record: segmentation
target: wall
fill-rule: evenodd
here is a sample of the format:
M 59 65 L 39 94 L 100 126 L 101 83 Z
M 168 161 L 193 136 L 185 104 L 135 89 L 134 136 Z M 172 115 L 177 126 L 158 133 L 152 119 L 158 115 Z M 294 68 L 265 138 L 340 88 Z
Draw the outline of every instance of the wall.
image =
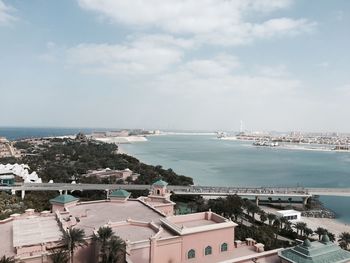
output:
M 229 227 L 231 228 L 220 229 L 212 231 L 202 232 L 183 236 L 182 258 L 183 262 L 189 261 L 187 258 L 187 254 L 190 249 L 194 249 L 196 253 L 196 260 L 205 257 L 213 257 L 221 253 L 226 253 L 220 251 L 220 247 L 222 243 L 228 243 L 228 251 L 234 251 L 234 227 Z M 208 245 L 212 247 L 212 255 L 205 256 L 205 249 Z
M 181 262 L 181 257 L 182 241 L 181 237 L 175 237 L 177 238 L 173 238 L 162 240 L 157 240 L 156 244 L 153 263 L 177 263 Z
M 147 243 L 149 244 L 146 246 L 133 246 L 133 247 L 130 253 L 130 259 L 131 259 L 133 263 L 149 263 L 150 261 L 150 246 L 148 241 Z

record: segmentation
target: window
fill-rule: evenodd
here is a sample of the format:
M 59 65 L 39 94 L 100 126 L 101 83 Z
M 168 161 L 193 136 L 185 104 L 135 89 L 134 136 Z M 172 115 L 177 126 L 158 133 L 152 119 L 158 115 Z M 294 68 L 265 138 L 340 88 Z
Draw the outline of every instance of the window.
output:
M 222 245 L 221 243 L 221 252 L 224 252 L 228 250 L 228 246 L 227 243 L 223 243 Z
M 159 189 L 156 191 L 158 196 L 159 194 L 160 196 L 160 190 Z
M 205 255 L 211 255 L 212 253 L 212 247 L 211 246 L 207 246 L 205 249 Z
M 188 259 L 196 258 L 195 257 L 195 250 L 192 249 L 188 251 Z

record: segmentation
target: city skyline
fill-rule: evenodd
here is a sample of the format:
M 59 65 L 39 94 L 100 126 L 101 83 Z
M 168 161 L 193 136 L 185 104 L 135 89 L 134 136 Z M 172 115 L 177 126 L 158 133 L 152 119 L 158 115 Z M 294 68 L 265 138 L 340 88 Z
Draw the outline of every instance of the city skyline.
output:
M 0 126 L 81 127 L 115 127 L 178 130 L 239 130 L 241 119 L 250 130 L 307 131 L 319 131 L 350 132 L 350 125 L 345 120 L 349 111 L 350 85 L 348 70 L 350 36 L 348 27 L 350 2 L 346 1 L 295 1 L 289 0 L 275 1 L 263 0 L 251 1 L 197 0 L 183 1 L 138 1 L 133 3 L 120 0 L 110 1 L 85 0 L 69 1 L 0 1 L 0 69 L 2 73 L 0 80 L 0 90 L 3 98 L 0 108 Z

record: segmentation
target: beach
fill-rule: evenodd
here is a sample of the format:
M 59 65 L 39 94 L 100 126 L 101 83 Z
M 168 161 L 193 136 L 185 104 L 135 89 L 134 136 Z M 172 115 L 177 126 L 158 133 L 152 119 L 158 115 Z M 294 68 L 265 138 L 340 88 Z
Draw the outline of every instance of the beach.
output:
M 324 218 L 303 217 L 302 216 L 300 222 L 305 222 L 309 228 L 310 228 L 314 231 L 319 227 L 326 229 L 330 232 L 334 234 L 335 234 L 336 238 L 338 238 L 341 233 L 344 232 L 350 232 L 350 225 L 342 222 L 336 219 Z M 259 207 L 267 213 L 277 214 L 276 213 L 278 210 L 277 209 L 265 206 L 261 206 Z

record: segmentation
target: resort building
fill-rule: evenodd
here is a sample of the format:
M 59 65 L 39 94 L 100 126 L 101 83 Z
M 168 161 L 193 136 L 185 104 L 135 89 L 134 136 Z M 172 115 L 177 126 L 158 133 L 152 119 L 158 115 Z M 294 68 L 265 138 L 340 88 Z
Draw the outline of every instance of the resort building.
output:
M 277 217 L 282 218 L 282 217 L 287 219 L 288 220 L 292 222 L 299 221 L 301 218 L 301 213 L 300 211 L 292 210 L 279 210 L 281 211 L 277 211 L 276 214 Z
M 21 152 L 13 146 L 13 143 L 9 141 L 4 137 L 0 137 L 0 158 L 11 157 L 19 157 L 21 156 Z
M 110 226 L 117 236 L 121 237 L 126 243 L 126 257 L 128 263 L 166 263 L 170 262 L 177 263 L 187 262 L 200 263 L 231 262 L 249 262 L 253 259 L 260 258 L 261 262 L 279 262 L 277 250 L 264 252 L 262 244 L 258 244 L 253 240 L 239 241 L 234 239 L 235 223 L 210 211 L 185 215 L 174 215 L 174 204 L 170 199 L 170 193 L 167 189 L 167 183 L 161 180 L 153 184 L 150 194 L 146 197 L 132 199 L 127 191 L 120 189 L 113 191 L 106 200 L 82 202 L 70 195 L 60 195 L 50 201 L 52 205 L 52 211 L 43 212 L 39 214 L 30 209 L 23 215 L 13 215 L 8 219 L 0 222 L 0 231 L 4 236 L 4 241 L 0 245 L 0 251 L 5 255 L 14 256 L 23 262 L 46 262 L 51 263 L 50 254 L 53 248 L 60 246 L 60 240 L 63 232 L 70 228 L 79 228 L 84 229 L 89 245 L 79 249 L 75 252 L 74 263 L 97 262 L 98 256 L 95 245 L 91 240 L 94 233 L 102 226 Z
M 129 169 L 127 168 L 123 170 L 114 170 L 109 168 L 105 168 L 105 169 L 96 170 L 92 170 L 88 171 L 88 173 L 81 176 L 88 177 L 95 177 L 99 179 L 102 179 L 107 178 L 115 180 L 116 181 L 112 183 L 114 183 L 120 179 L 124 181 L 128 178 L 129 178 L 133 181 L 136 180 L 139 175 L 140 174 L 135 173 Z
M 109 226 L 115 234 L 124 240 L 126 244 L 126 262 L 131 263 L 242 263 L 254 262 L 267 263 L 296 262 L 300 261 L 285 261 L 294 256 L 294 251 L 298 252 L 298 247 L 290 249 L 284 251 L 280 249 L 269 251 L 264 251 L 264 245 L 250 238 L 241 241 L 235 239 L 235 228 L 237 224 L 232 221 L 210 211 L 183 215 L 174 215 L 174 204 L 170 199 L 171 194 L 168 190 L 166 182 L 159 180 L 153 184 L 150 194 L 146 197 L 132 199 L 130 193 L 120 188 L 111 192 L 106 200 L 83 202 L 68 194 L 58 196 L 50 200 L 53 210 L 35 213 L 33 209 L 28 209 L 24 215 L 14 214 L 8 219 L 0 221 L 0 232 L 3 238 L 0 244 L 0 255 L 13 256 L 21 262 L 29 263 L 51 263 L 51 257 L 52 249 L 59 247 L 62 234 L 72 228 L 84 229 L 88 245 L 77 249 L 74 254 L 74 263 L 93 263 L 98 262 L 98 251 L 95 242 L 91 239 L 100 227 Z M 333 255 L 344 254 L 341 249 L 324 240 L 325 254 L 332 251 Z M 319 262 L 317 261 L 302 261 L 306 262 Z
M 310 242 L 307 238 L 303 243 L 292 248 L 285 249 L 280 251 L 279 254 L 282 263 L 314 263 L 318 262 L 327 263 L 343 263 L 350 262 L 350 252 L 342 249 L 331 241 L 327 235 L 323 235 L 321 241 Z

